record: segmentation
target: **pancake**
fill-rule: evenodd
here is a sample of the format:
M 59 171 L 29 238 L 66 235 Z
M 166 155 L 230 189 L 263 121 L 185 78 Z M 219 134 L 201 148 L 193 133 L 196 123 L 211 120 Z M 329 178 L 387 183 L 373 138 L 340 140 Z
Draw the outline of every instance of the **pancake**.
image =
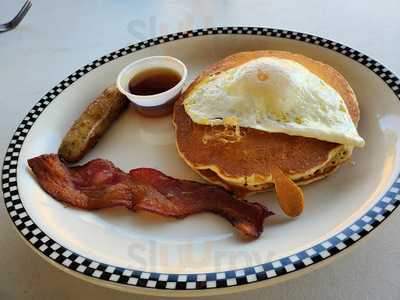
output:
M 250 193 L 254 193 L 269 190 L 273 188 L 274 184 L 272 183 L 267 183 L 262 185 L 258 185 L 250 186 L 251 185 L 243 186 L 230 184 L 222 180 L 216 173 L 209 169 L 204 170 L 195 170 L 199 175 L 207 181 L 216 185 L 223 187 L 228 190 L 232 191 L 236 194 L 240 196 L 245 196 Z M 322 179 L 326 177 L 338 169 L 338 164 L 333 166 L 328 166 L 319 170 L 313 174 L 303 177 L 296 181 L 296 184 L 300 186 L 306 185 L 315 181 Z
M 273 57 L 289 59 L 301 64 L 336 90 L 343 99 L 355 126 L 359 119 L 359 109 L 355 94 L 350 86 L 343 76 L 332 67 L 304 56 L 282 51 L 254 51 L 234 54 L 218 62 L 200 74 L 182 95 L 175 104 L 173 119 L 176 131 L 176 143 L 179 154 L 189 166 L 207 180 L 235 191 L 248 192 L 262 191 L 271 187 L 273 183 L 270 170 L 272 165 L 276 165 L 289 177 L 298 184 L 306 184 L 326 177 L 351 157 L 353 147 L 299 136 L 292 136 L 282 133 L 272 133 L 249 128 L 238 128 L 220 125 L 216 126 L 202 125 L 193 122 L 186 112 L 183 103 L 190 93 L 206 82 L 209 77 L 239 66 L 251 60 L 262 57 Z

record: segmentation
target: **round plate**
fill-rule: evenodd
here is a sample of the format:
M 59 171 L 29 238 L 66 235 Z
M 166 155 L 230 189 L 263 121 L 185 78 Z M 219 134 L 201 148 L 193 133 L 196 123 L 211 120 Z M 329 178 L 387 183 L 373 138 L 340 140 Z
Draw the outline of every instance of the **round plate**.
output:
M 364 54 L 335 42 L 307 34 L 268 28 L 235 28 L 202 29 L 159 37 L 124 48 L 102 57 L 78 70 L 49 91 L 32 109 L 18 127 L 9 145 L 3 166 L 2 183 L 5 203 L 12 221 L 25 240 L 49 261 L 73 274 L 96 283 L 131 291 L 153 293 L 191 290 L 203 295 L 206 290 L 214 293 L 235 291 L 235 287 L 259 287 L 315 265 L 336 255 L 364 237 L 381 223 L 400 204 L 399 153 L 400 121 L 399 80 L 386 68 Z M 350 163 L 328 178 L 304 188 L 306 202 L 304 215 L 295 219 L 288 219 L 282 215 L 276 203 L 274 193 L 263 193 L 249 199 L 263 203 L 276 212 L 276 216 L 266 219 L 263 236 L 253 241 L 242 240 L 227 221 L 214 215 L 205 213 L 177 220 L 115 208 L 92 212 L 66 207 L 49 196 L 39 187 L 27 165 L 27 159 L 46 153 L 55 153 L 64 134 L 88 103 L 116 80 L 118 72 L 130 62 L 143 57 L 155 55 L 172 55 L 187 63 L 190 82 L 206 66 L 235 52 L 257 49 L 273 49 L 297 52 L 332 65 L 346 77 L 358 96 L 361 112 L 359 131 L 366 141 L 366 147 L 356 150 Z M 177 154 L 171 118 L 146 119 L 130 108 L 113 126 L 83 161 L 98 158 L 109 159 L 124 170 L 143 166 L 156 168 L 174 177 L 201 180 L 184 163 Z

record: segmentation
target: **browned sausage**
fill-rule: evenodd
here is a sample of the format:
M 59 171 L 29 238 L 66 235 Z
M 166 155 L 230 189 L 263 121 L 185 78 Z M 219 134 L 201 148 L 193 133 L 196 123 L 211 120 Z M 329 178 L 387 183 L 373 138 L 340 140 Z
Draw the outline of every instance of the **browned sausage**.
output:
M 91 103 L 88 106 L 69 130 L 65 136 L 59 148 L 58 153 L 62 159 L 68 162 L 77 162 L 94 146 L 101 137 L 126 108 L 129 101 L 115 86 L 112 86 L 107 89 Z

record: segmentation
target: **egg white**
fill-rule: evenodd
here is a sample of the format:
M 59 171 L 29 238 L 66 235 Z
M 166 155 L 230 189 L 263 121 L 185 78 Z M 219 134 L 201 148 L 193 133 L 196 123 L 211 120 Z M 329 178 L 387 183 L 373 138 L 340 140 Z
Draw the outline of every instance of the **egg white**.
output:
M 185 111 L 195 123 L 206 125 L 218 125 L 227 124 L 251 128 L 268 132 L 277 132 L 291 135 L 309 137 L 331 142 L 347 145 L 362 147 L 365 143 L 363 139 L 358 133 L 345 104 L 339 93 L 333 88 L 316 75 L 300 64 L 291 60 L 273 57 L 263 57 L 251 61 L 242 65 L 211 77 L 205 82 L 193 90 L 184 102 Z

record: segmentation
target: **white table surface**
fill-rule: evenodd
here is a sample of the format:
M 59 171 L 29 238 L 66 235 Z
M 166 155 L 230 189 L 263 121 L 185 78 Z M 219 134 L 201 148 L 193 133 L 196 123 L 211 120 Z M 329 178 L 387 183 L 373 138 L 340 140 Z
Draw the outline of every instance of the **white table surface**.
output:
M 15 30 L 0 35 L 0 158 L 4 157 L 6 148 L 14 130 L 30 108 L 53 86 L 80 67 L 102 55 L 140 40 L 166 33 L 197 27 L 240 25 L 276 27 L 311 33 L 341 42 L 361 51 L 381 62 L 396 73 L 400 74 L 399 50 L 400 46 L 400 0 L 364 1 L 360 0 L 322 1 L 271 1 L 212 1 L 140 1 L 72 0 L 66 1 L 34 0 L 33 7 L 21 25 Z M 387 222 L 351 253 L 338 259 L 328 266 L 299 278 L 274 286 L 231 296 L 231 300 L 244 298 L 253 299 L 400 299 L 400 233 L 400 217 L 397 211 Z M 64 273 L 46 262 L 32 251 L 20 238 L 13 227 L 1 199 L 0 218 L 0 299 L 133 299 L 132 295 L 104 288 L 84 282 Z M 0 0 L 0 23 L 7 22 L 23 4 L 24 0 Z M 135 295 L 134 299 L 146 299 L 150 297 Z

